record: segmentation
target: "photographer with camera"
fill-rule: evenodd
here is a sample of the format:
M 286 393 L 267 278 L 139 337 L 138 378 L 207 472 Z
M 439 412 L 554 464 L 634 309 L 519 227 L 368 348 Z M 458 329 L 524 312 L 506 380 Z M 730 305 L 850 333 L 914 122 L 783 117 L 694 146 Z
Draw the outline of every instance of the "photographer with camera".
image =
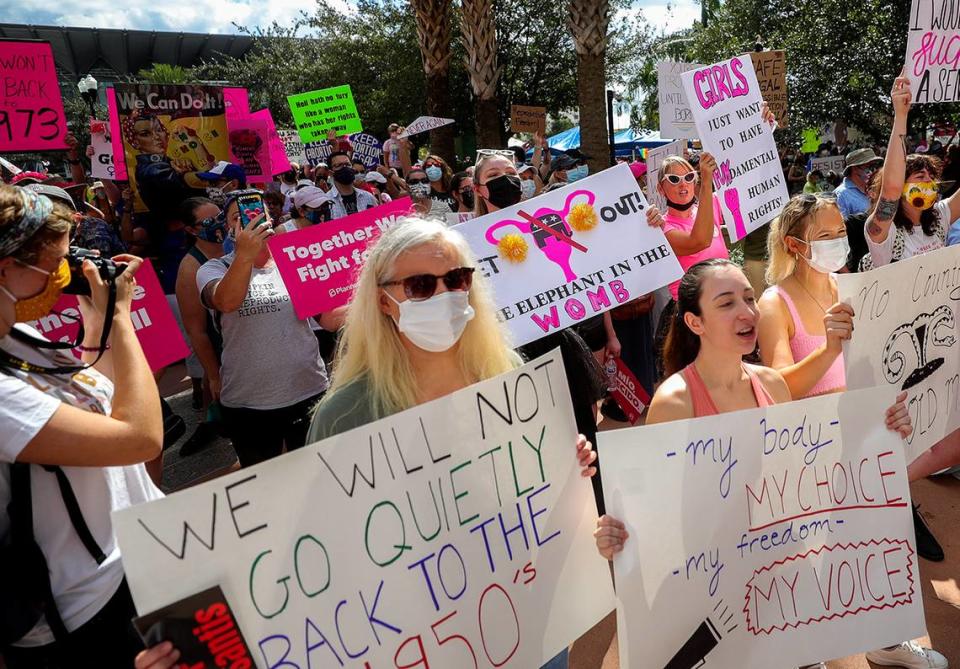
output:
M 149 478 L 143 463 L 160 456 L 163 433 L 158 393 L 129 316 L 139 258 L 128 256 L 91 260 L 68 248 L 72 214 L 45 196 L 21 188 L 0 186 L 0 397 L 0 567 L 0 650 L 9 669 L 87 665 L 129 667 L 143 646 L 129 621 L 136 614 L 126 583 L 111 523 L 111 512 L 163 496 Z M 51 343 L 26 323 L 47 315 L 64 290 L 77 293 L 84 325 L 80 361 L 69 352 L 71 344 Z

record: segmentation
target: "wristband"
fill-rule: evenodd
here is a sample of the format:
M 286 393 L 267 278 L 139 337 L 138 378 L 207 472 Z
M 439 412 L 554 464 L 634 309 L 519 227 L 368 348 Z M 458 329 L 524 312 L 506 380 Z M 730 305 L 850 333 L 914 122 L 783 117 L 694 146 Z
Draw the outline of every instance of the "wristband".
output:
M 101 350 L 99 346 L 89 347 L 81 345 L 76 347 L 79 351 L 86 353 L 99 353 Z M 102 349 L 105 351 L 110 349 L 112 345 L 108 344 Z

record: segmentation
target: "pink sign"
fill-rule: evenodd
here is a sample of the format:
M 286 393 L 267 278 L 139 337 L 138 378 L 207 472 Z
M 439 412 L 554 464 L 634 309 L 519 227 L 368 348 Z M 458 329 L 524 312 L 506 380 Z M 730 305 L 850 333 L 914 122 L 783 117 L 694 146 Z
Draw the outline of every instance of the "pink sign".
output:
M 610 392 L 611 396 L 625 413 L 629 422 L 633 425 L 637 422 L 650 401 L 650 397 L 632 372 L 620 358 L 615 358 L 616 370 L 615 376 L 610 379 L 615 383 Z
M 106 90 L 106 95 L 110 129 L 114 171 L 114 175 L 113 179 L 119 181 L 124 181 L 128 180 L 123 143 L 116 100 L 115 89 L 111 87 Z
M 249 180 L 260 181 L 268 181 L 273 177 L 270 162 L 269 140 L 266 127 L 263 121 L 248 116 L 243 118 L 233 117 L 228 117 L 228 141 L 232 161 L 242 166 Z
M 150 261 L 146 260 L 136 276 L 137 282 L 131 307 L 131 318 L 139 340 L 151 369 L 156 371 L 187 357 L 190 352 L 169 305 Z M 74 342 L 79 329 L 80 315 L 77 297 L 73 295 L 63 295 L 48 315 L 30 324 L 52 341 Z
M 249 115 L 249 107 L 248 90 L 244 88 L 232 87 L 223 88 L 224 101 L 228 123 L 234 119 L 247 118 Z
M 284 142 L 280 137 L 269 109 L 262 109 L 250 115 L 252 119 L 263 121 L 265 125 L 268 139 L 269 147 L 270 162 L 272 166 L 272 175 L 281 174 L 292 169 L 287 155 Z
M 368 244 L 410 211 L 413 204 L 409 198 L 403 198 L 338 220 L 312 226 L 305 229 L 273 236 L 268 243 L 297 314 L 301 319 L 332 310 L 349 302 L 358 276 L 358 271 L 366 258 Z
M 52 150 L 66 149 L 65 137 L 67 133 L 66 120 L 52 51 L 49 42 L 17 41 L 0 41 L 0 80 L 3 84 L 3 94 L 0 98 L 0 152 Z

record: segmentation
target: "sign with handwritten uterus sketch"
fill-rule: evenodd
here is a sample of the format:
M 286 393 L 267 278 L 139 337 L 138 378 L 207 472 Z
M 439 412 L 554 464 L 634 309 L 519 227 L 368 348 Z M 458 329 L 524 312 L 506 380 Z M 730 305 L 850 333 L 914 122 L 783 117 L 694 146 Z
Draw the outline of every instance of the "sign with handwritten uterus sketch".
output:
M 876 387 L 732 413 L 605 432 L 598 436 L 607 513 L 625 522 L 628 538 L 614 560 L 621 666 L 681 669 L 787 669 L 881 648 L 926 634 L 903 445 L 900 436 L 884 427 L 883 414 L 897 393 L 889 387 Z
M 467 239 L 477 259 L 478 270 L 492 281 L 499 316 L 510 328 L 514 344 L 521 345 L 540 338 L 625 303 L 680 278 L 682 271 L 661 229 L 648 225 L 646 217 L 647 203 L 627 165 L 620 165 L 536 198 L 466 222 L 456 227 Z
M 712 154 L 719 165 L 714 177 L 714 187 L 723 207 L 724 217 L 731 240 L 738 240 L 774 219 L 790 198 L 784 179 L 772 130 L 763 120 L 761 114 L 762 94 L 749 54 L 686 72 L 681 76 L 704 150 Z

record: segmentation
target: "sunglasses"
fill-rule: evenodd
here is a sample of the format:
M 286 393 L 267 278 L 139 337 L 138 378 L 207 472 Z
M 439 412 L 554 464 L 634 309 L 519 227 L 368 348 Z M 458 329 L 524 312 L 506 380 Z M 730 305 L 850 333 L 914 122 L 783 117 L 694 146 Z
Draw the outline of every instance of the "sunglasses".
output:
M 435 294 L 439 280 L 442 280 L 448 291 L 468 291 L 471 287 L 475 267 L 460 267 L 452 270 L 443 275 L 423 274 L 412 275 L 401 280 L 388 281 L 380 283 L 379 287 L 384 287 L 396 285 L 402 285 L 405 296 L 409 299 L 416 301 L 426 300 Z
M 661 180 L 665 180 L 673 185 L 677 185 L 681 183 L 681 181 L 688 183 L 693 183 L 696 179 L 696 172 L 689 172 L 683 175 L 669 174 L 664 175 Z
M 407 181 L 408 184 L 430 184 L 429 180 L 426 178 L 408 178 Z

